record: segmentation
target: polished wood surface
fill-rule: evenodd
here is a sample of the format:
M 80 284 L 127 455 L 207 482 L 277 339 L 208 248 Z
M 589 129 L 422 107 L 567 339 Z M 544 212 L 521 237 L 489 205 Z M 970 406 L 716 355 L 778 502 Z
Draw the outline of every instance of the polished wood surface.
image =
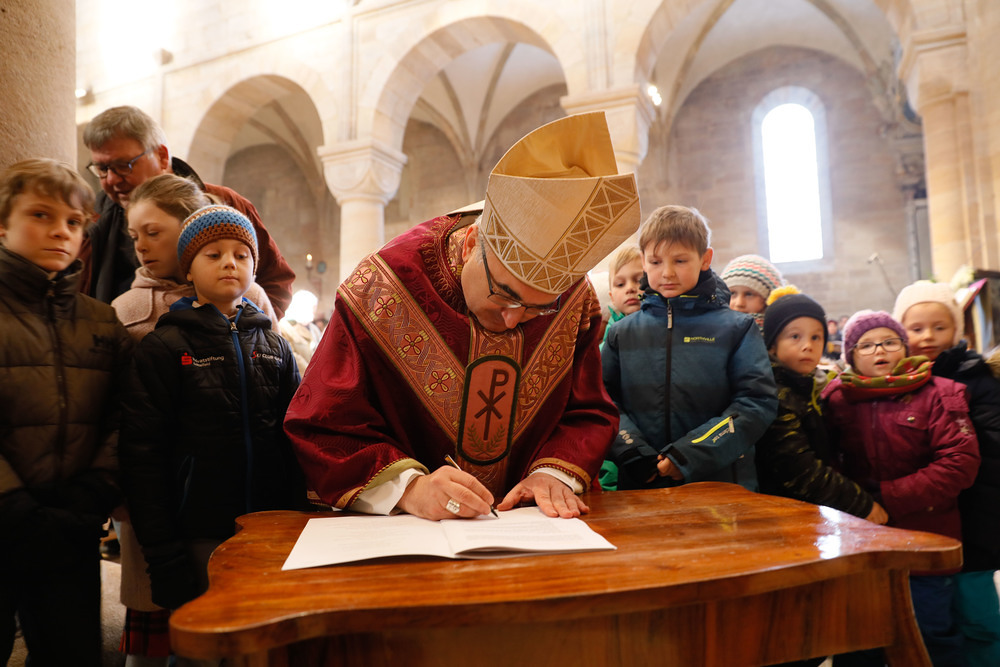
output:
M 240 518 L 241 532 L 218 548 L 209 564 L 210 590 L 171 616 L 171 637 L 176 653 L 192 657 L 231 657 L 235 664 L 314 665 L 515 664 L 519 661 L 557 661 L 566 664 L 760 665 L 885 645 L 891 665 L 929 665 L 912 616 L 906 572 L 954 568 L 961 564 L 961 544 L 946 537 L 882 527 L 830 509 L 749 492 L 736 485 L 701 482 L 672 489 L 591 494 L 586 522 L 619 549 L 610 551 L 473 561 L 411 557 L 283 572 L 280 568 L 309 517 L 327 515 L 269 511 Z

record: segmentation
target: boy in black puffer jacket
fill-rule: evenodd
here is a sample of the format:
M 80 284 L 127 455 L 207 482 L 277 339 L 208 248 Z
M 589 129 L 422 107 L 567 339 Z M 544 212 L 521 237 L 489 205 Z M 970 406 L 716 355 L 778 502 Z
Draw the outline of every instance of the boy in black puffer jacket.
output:
M 120 500 L 115 453 L 119 382 L 127 367 L 132 342 L 110 306 L 78 293 L 80 262 L 76 260 L 88 225 L 93 217 L 94 193 L 71 166 L 44 158 L 19 161 L 0 174 L 0 453 L 0 533 L 4 538 L 0 561 L 0 664 L 6 664 L 14 642 L 14 613 L 18 613 L 32 666 L 101 664 L 99 536 L 107 516 Z
M 963 340 L 964 317 L 948 284 L 918 281 L 903 289 L 897 297 L 893 316 L 904 325 L 912 353 L 926 356 L 933 361 L 932 375 L 950 379 L 966 385 L 970 416 L 979 443 L 981 464 L 974 483 L 959 496 L 962 530 L 964 564 L 962 573 L 955 577 L 955 620 L 964 636 L 963 657 L 967 666 L 974 667 L 1000 665 L 1000 602 L 993 581 L 994 572 L 1000 565 L 1000 410 L 1000 384 L 980 354 L 966 348 Z
M 134 528 L 148 564 L 154 603 L 172 610 L 207 590 L 207 560 L 214 548 L 234 534 L 236 517 L 253 511 L 307 508 L 303 476 L 283 430 L 284 414 L 300 380 L 289 346 L 271 327 L 270 320 L 243 296 L 253 281 L 257 257 L 256 234 L 248 219 L 230 206 L 210 205 L 196 211 L 185 222 L 177 244 L 181 271 L 194 286 L 197 297 L 178 300 L 137 347 L 123 408 L 120 455 L 124 487 Z

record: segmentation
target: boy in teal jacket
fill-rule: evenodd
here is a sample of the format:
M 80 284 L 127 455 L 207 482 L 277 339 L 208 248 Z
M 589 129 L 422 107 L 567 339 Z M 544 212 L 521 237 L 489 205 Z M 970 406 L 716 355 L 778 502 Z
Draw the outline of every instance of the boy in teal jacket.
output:
M 698 210 L 680 206 L 664 206 L 653 212 L 640 228 L 639 242 L 648 285 L 640 311 L 611 327 L 602 355 L 604 385 L 620 411 L 620 430 L 609 454 L 619 467 L 619 489 L 673 486 L 689 482 L 714 480 L 738 483 L 751 490 L 757 491 L 753 446 L 776 416 L 777 394 L 769 360 L 759 329 L 751 316 L 728 309 L 729 290 L 711 269 L 712 252 L 708 224 Z

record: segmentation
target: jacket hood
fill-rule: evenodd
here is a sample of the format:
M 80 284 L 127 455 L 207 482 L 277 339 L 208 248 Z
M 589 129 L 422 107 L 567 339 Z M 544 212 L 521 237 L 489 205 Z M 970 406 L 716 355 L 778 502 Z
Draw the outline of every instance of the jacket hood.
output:
M 40 302 L 50 294 L 57 309 L 64 310 L 72 307 L 75 302 L 82 264 L 79 260 L 74 260 L 71 265 L 50 279 L 46 271 L 28 260 L 4 247 L 0 247 L 0 281 L 10 287 L 19 297 L 28 302 Z
M 173 173 L 192 181 L 204 192 L 206 191 L 206 186 L 200 177 L 189 164 L 177 157 L 171 157 L 171 168 Z
M 130 289 L 151 289 L 155 288 L 164 289 L 191 290 L 194 288 L 188 283 L 180 283 L 170 278 L 159 278 L 151 274 L 147 268 L 143 266 L 137 269 Z
M 187 296 L 179 299 L 170 306 L 170 310 L 157 320 L 156 328 L 167 325 L 198 328 L 215 333 L 226 332 L 230 330 L 230 321 L 216 306 L 209 304 L 196 305 L 195 297 Z M 271 320 L 252 302 L 245 298 L 234 320 L 237 329 L 241 331 L 257 328 L 271 329 Z M 206 316 L 206 310 L 210 311 L 215 317 Z
M 964 340 L 957 345 L 941 353 L 934 363 L 934 374 L 940 376 L 948 378 L 967 379 L 982 374 L 990 374 L 989 368 L 982 356 L 974 351 L 967 349 Z
M 730 292 L 727 286 L 711 268 L 700 273 L 698 282 L 693 289 L 684 294 L 666 299 L 656 291 L 648 287 L 645 274 L 640 285 L 644 289 L 640 307 L 644 310 L 651 308 L 665 308 L 668 301 L 674 309 L 687 310 L 705 310 L 728 307 L 730 296 Z

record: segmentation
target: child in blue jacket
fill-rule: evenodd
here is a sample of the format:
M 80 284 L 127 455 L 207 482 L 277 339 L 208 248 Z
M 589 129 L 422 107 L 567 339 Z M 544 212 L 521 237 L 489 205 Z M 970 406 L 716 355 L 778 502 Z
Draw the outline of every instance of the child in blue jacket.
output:
M 604 384 L 620 410 L 620 430 L 609 454 L 619 467 L 619 489 L 662 487 L 709 480 L 739 483 L 752 491 L 758 490 L 753 447 L 777 414 L 777 395 L 768 355 L 753 317 L 729 309 L 729 291 L 710 267 L 713 254 L 708 224 L 698 210 L 681 206 L 663 206 L 652 213 L 639 229 L 639 243 L 648 284 L 640 311 L 610 327 L 602 356 Z

